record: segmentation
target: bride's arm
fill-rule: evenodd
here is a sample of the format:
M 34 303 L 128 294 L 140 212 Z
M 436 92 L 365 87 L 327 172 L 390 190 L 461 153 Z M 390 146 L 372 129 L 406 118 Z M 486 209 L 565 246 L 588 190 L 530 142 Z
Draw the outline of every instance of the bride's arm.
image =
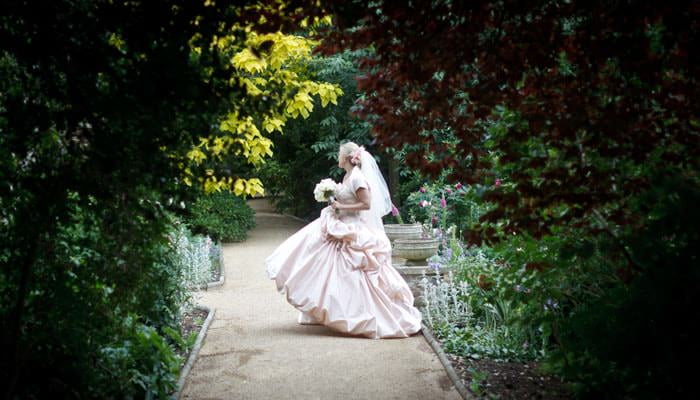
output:
M 333 207 L 338 209 L 345 210 L 357 211 L 362 210 L 366 210 L 370 209 L 370 196 L 368 190 L 362 187 L 357 190 L 356 194 L 359 202 L 355 203 L 351 203 L 345 204 L 335 201 L 332 203 Z

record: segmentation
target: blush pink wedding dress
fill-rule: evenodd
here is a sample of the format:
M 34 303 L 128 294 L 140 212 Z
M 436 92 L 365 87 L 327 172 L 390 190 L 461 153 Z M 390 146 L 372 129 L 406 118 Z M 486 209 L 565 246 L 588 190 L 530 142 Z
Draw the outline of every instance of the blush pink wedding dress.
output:
M 406 282 L 391 264 L 391 243 L 382 230 L 371 227 L 357 211 L 340 210 L 338 214 L 329 206 L 321 211 L 320 217 L 305 226 L 282 243 L 265 261 L 269 278 L 274 280 L 278 291 L 285 296 L 289 303 L 300 311 L 298 322 L 302 324 L 321 324 L 340 332 L 376 339 L 385 338 L 405 338 L 421 330 L 421 313 L 414 305 L 414 297 Z M 336 193 L 338 203 L 357 203 L 356 191 L 361 187 L 368 188 L 368 183 L 359 167 L 354 167 L 344 183 L 339 184 Z

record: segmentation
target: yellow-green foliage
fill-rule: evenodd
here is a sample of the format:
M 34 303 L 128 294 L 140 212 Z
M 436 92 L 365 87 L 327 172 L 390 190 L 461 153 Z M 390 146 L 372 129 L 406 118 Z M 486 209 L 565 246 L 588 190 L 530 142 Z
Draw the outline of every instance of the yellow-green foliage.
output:
M 200 138 L 200 142 L 189 151 L 181 164 L 184 184 L 191 185 L 198 181 L 206 193 L 229 189 L 237 195 L 253 195 L 265 193 L 260 179 L 237 176 L 235 170 L 231 176 L 217 176 L 208 168 L 203 176 L 195 172 L 206 160 L 221 161 L 227 156 L 233 155 L 244 160 L 246 165 L 257 167 L 272 155 L 273 141 L 270 136 L 276 131 L 282 133 L 286 121 L 291 118 L 306 117 L 313 111 L 316 95 L 324 108 L 330 103 L 337 104 L 337 97 L 344 94 L 338 85 L 310 80 L 304 77 L 301 71 L 304 61 L 311 58 L 311 50 L 318 43 L 304 37 L 279 33 L 258 34 L 249 28 L 235 27 L 239 32 L 246 32 L 243 44 L 233 33 L 222 37 L 215 37 L 209 45 L 221 54 L 230 54 L 230 87 L 245 91 L 247 98 L 264 99 L 268 109 L 247 115 L 239 104 L 233 104 L 227 115 L 220 120 L 218 131 L 209 136 Z M 201 48 L 192 45 L 193 55 L 201 54 Z M 323 21 L 314 21 L 313 26 Z

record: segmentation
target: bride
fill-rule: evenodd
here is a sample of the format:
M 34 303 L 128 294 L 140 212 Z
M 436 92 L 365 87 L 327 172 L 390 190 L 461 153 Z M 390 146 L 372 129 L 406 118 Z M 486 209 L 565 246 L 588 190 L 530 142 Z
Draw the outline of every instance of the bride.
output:
M 346 171 L 343 182 L 338 184 L 335 193 L 336 200 L 322 210 L 320 216 L 284 241 L 265 261 L 268 276 L 275 281 L 277 289 L 289 303 L 300 311 L 298 322 L 302 324 L 321 324 L 340 332 L 376 339 L 385 338 L 403 338 L 420 331 L 422 315 L 414 305 L 414 297 L 405 281 L 391 264 L 391 244 L 384 231 L 381 217 L 391 211 L 391 202 L 387 185 L 372 155 L 351 141 L 340 145 L 337 165 Z

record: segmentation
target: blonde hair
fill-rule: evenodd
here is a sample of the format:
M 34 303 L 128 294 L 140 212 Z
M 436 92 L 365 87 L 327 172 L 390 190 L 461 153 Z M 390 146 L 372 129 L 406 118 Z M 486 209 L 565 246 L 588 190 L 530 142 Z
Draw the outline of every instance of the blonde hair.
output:
M 341 144 L 339 148 L 340 156 L 344 158 L 351 158 L 354 152 L 358 151 L 361 148 L 356 143 L 352 142 L 346 142 Z M 355 163 L 349 160 L 350 163 L 359 167 L 361 166 L 361 163 L 358 159 Z

